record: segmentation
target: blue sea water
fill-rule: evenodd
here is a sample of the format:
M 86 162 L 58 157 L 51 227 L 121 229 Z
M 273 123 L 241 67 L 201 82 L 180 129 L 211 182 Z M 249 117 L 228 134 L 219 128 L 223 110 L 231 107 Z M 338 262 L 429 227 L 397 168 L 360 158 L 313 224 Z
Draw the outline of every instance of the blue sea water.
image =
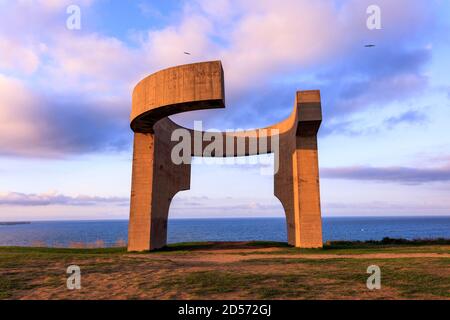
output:
M 38 243 L 50 246 L 68 246 L 76 242 L 93 243 L 98 240 L 102 240 L 106 246 L 112 246 L 119 240 L 127 240 L 128 220 L 116 220 L 114 221 L 72 221 L 34 222 L 30 224 L 12 225 L 0 225 L 0 246 L 29 246 Z M 323 222 L 323 235 L 324 241 L 331 240 L 379 240 L 384 237 L 413 239 L 422 238 L 450 238 L 450 217 L 328 217 L 324 217 Z M 238 241 L 257 240 L 286 241 L 286 226 L 284 218 L 241 218 L 237 219 L 179 219 L 169 220 L 168 231 L 168 243 L 198 241 Z

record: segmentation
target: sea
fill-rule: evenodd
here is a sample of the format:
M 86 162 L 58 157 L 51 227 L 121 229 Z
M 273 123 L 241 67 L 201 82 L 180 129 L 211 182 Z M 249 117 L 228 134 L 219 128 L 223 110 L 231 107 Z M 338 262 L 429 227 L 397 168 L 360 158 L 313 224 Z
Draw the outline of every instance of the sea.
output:
M 104 220 L 102 221 L 41 221 L 24 224 L 0 224 L 0 246 L 37 246 L 72 247 L 82 244 L 86 245 L 113 246 L 124 245 L 127 239 L 128 220 Z M 323 217 L 323 240 L 380 240 L 384 237 L 414 239 L 450 238 L 450 217 Z M 168 243 L 202 241 L 278 241 L 287 242 L 286 223 L 284 218 L 226 218 L 222 219 L 173 219 L 168 222 Z

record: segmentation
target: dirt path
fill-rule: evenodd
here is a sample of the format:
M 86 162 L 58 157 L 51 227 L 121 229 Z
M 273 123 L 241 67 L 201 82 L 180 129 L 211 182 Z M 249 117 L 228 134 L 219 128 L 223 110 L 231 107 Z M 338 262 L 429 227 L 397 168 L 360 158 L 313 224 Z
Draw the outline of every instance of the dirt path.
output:
M 231 255 L 223 255 L 205 256 L 201 257 L 201 260 L 210 262 L 225 263 L 235 262 L 247 260 L 260 259 L 385 259 L 408 258 L 450 258 L 450 254 L 421 253 L 404 253 L 400 254 L 396 253 L 391 254 L 387 253 L 379 253 L 375 254 L 346 255 L 322 254 L 271 254 L 237 255 L 229 254 Z
M 244 250 L 234 250 L 231 252 L 227 250 L 222 250 L 222 252 L 214 251 L 214 255 L 209 251 L 197 251 L 191 255 L 164 256 L 152 255 L 128 255 L 136 258 L 162 260 L 170 260 L 174 259 L 180 261 L 186 260 L 198 262 L 223 263 L 230 263 L 248 260 L 261 259 L 387 259 L 410 258 L 450 258 L 450 254 L 426 253 L 384 253 L 362 254 L 355 255 L 353 254 L 273 254 L 255 253 L 255 249 L 251 251 L 251 253 Z

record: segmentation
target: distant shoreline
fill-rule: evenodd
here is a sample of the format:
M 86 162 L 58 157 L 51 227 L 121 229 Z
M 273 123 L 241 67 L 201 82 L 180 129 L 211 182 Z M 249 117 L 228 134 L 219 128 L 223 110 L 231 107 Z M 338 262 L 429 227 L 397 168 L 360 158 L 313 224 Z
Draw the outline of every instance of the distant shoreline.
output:
M 21 222 L 0 222 L 0 226 L 6 226 L 17 225 L 30 224 L 32 223 L 28 221 L 25 221 Z

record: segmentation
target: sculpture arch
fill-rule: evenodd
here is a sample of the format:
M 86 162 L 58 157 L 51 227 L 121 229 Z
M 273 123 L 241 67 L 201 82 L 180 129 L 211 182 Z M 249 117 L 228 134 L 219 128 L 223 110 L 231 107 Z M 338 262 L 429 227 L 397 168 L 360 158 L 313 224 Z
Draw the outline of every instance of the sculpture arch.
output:
M 132 183 L 128 243 L 128 251 L 141 251 L 157 249 L 167 245 L 167 224 L 170 202 L 177 192 L 190 189 L 191 163 L 174 164 L 171 159 L 171 150 L 178 142 L 170 140 L 173 131 L 183 128 L 170 119 L 170 115 L 190 111 L 225 107 L 224 73 L 220 61 L 211 61 L 178 66 L 159 71 L 145 78 L 136 85 L 132 95 L 131 128 L 134 132 Z M 240 156 L 267 153 L 275 153 L 275 166 L 277 170 L 274 176 L 275 195 L 282 204 L 286 215 L 288 243 L 296 247 L 309 248 L 322 247 L 322 232 L 317 149 L 317 134 L 321 121 L 321 112 L 320 91 L 297 91 L 293 111 L 288 118 L 275 125 L 251 131 L 232 133 L 221 133 L 225 151 L 227 142 L 233 142 L 233 149 L 226 156 Z M 245 139 L 245 150 L 238 150 L 236 142 L 239 136 L 251 134 L 258 141 L 267 135 L 279 142 L 277 149 L 270 141 L 266 147 L 253 150 L 249 147 L 250 139 Z M 192 144 L 191 156 L 203 156 L 203 150 L 209 143 L 203 143 L 197 151 Z M 196 134 L 202 135 L 205 133 L 187 129 L 192 137 Z

